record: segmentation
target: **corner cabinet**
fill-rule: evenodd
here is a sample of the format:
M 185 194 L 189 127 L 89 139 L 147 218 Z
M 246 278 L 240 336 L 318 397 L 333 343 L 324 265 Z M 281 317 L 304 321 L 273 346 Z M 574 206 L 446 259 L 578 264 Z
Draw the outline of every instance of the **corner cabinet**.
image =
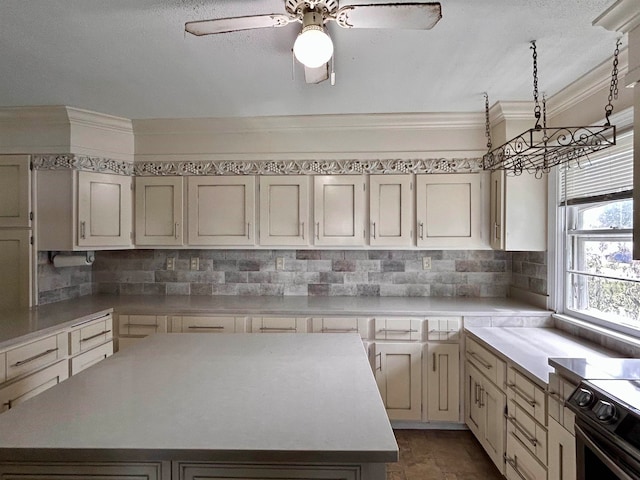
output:
M 195 176 L 188 178 L 188 243 L 195 246 L 218 245 L 255 245 L 255 177 L 251 176 Z
M 413 242 L 414 205 L 413 196 L 413 175 L 370 175 L 369 203 L 370 211 L 369 242 L 371 246 L 396 246 L 411 247 Z
M 309 244 L 309 176 L 259 176 L 259 182 L 260 244 L 278 246 L 304 246 Z
M 92 250 L 98 248 L 132 248 L 132 178 L 128 176 L 69 170 L 39 170 L 36 175 L 36 189 L 38 245 L 38 250 Z
M 478 174 L 430 174 L 416 175 L 416 212 L 417 246 L 428 248 L 487 248 L 486 243 L 483 239 L 482 216 L 484 202 L 483 195 L 483 180 L 486 175 Z
M 325 246 L 364 246 L 365 234 L 365 199 L 366 177 L 361 175 L 337 175 L 333 176 L 314 176 L 314 244 Z
M 184 190 L 183 185 L 184 181 L 183 177 L 136 177 L 135 182 L 135 194 L 136 232 L 135 239 L 137 245 L 152 246 L 178 246 L 183 245 L 184 238 L 183 203 Z

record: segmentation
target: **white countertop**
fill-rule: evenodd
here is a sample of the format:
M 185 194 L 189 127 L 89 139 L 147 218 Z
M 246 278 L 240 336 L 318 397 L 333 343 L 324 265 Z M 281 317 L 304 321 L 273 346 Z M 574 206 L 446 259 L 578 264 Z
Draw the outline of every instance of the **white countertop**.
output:
M 333 315 L 391 316 L 460 315 L 485 316 L 508 316 L 513 315 L 548 316 L 550 312 L 507 298 L 414 297 L 335 297 L 277 296 L 159 296 L 155 295 L 131 296 L 93 295 L 33 308 L 0 312 L 0 348 L 7 347 L 19 339 L 23 341 L 37 335 L 115 310 L 119 313 L 134 314 L 189 314 L 286 315 L 312 316 Z
M 520 327 L 516 328 L 500 327 L 466 327 L 465 331 L 495 352 L 504 359 L 518 366 L 530 378 L 544 388 L 549 384 L 549 374 L 555 370 L 549 363 L 550 357 L 588 358 L 594 362 L 600 359 L 620 356 L 616 353 L 582 339 L 570 335 L 565 332 L 551 328 L 532 328 Z
M 397 445 L 359 336 L 355 334 L 240 335 L 156 334 L 0 415 L 0 460 L 52 458 L 59 460 L 77 458 L 87 452 L 96 460 L 100 458 L 138 459 L 148 457 L 188 460 L 233 461 L 259 461 L 388 462 L 397 460 Z

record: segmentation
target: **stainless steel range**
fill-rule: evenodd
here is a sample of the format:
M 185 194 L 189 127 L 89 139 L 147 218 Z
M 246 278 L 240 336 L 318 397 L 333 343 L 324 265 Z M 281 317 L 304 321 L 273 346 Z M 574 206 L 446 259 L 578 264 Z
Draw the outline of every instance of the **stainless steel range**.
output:
M 640 480 L 640 379 L 635 373 L 632 379 L 583 380 L 567 401 L 567 405 L 576 415 L 575 429 L 576 439 L 577 480 Z

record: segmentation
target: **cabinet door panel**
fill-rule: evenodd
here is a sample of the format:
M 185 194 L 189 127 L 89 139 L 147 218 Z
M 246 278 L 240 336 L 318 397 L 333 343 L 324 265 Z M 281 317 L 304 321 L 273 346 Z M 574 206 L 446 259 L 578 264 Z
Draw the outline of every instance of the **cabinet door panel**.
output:
M 428 344 L 428 354 L 427 382 L 425 387 L 427 391 L 427 421 L 445 421 L 456 422 L 460 420 L 459 375 L 459 344 Z
M 340 176 L 315 176 L 314 205 L 315 231 L 315 243 L 319 245 L 364 245 L 364 180 L 362 176 L 339 175 Z
M 31 221 L 30 214 L 31 210 L 31 201 L 30 158 L 28 155 L 0 155 L 0 227 L 31 227 Z
M 31 230 L 23 229 L 2 229 L 0 233 L 0 265 L 2 265 L 2 273 L 0 277 L 0 309 L 6 309 L 29 306 L 31 297 L 31 266 L 32 262 Z
M 371 245 L 388 246 L 410 246 L 412 242 L 413 207 L 412 188 L 412 175 L 371 175 L 370 180 L 370 215 L 371 219 L 369 240 Z
M 158 178 L 136 177 L 136 243 L 140 245 L 183 245 L 183 177 L 164 177 Z
M 479 372 L 468 362 L 466 362 L 465 385 L 465 421 L 478 440 L 481 440 L 483 432 L 485 428 L 485 420 L 482 414 L 483 412 L 480 406 L 479 396 L 481 385 L 481 377 Z
M 264 245 L 308 245 L 307 233 L 309 213 L 309 178 L 305 176 L 260 176 L 260 243 Z

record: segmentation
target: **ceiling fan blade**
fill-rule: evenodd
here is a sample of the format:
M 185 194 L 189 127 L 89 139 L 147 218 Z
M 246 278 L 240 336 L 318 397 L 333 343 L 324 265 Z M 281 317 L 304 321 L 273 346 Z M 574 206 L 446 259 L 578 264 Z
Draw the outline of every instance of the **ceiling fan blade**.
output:
M 441 6 L 439 2 L 422 3 L 412 2 L 410 3 L 376 4 L 362 5 L 350 5 L 342 7 L 336 12 L 335 19 L 338 25 L 344 28 L 384 28 L 407 29 L 430 29 L 442 18 L 441 11 Z
M 185 22 L 185 31 L 194 35 L 199 36 L 232 32 L 253 29 L 272 27 L 281 27 L 286 25 L 296 19 L 283 14 L 267 14 L 261 15 L 234 17 L 208 20 Z
M 315 84 L 323 82 L 329 78 L 329 63 L 325 63 L 325 64 L 319 67 L 315 68 L 304 67 L 305 75 L 305 80 L 307 84 Z

